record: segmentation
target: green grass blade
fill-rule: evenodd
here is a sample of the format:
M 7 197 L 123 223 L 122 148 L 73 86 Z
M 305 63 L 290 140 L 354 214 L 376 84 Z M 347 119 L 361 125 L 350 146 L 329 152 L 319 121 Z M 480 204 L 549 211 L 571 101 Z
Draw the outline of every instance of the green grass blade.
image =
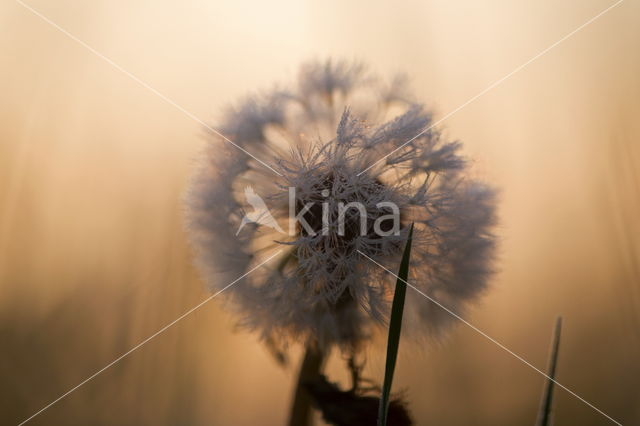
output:
M 389 400 L 398 351 L 402 322 L 406 290 L 406 283 L 408 279 L 409 264 L 411 249 L 413 229 L 413 223 L 410 228 L 407 241 L 404 250 L 398 274 L 398 279 L 396 283 L 389 326 L 387 351 L 384 381 L 380 402 L 378 416 L 378 426 L 386 426 L 389 406 Z
M 556 322 L 552 346 L 550 354 L 548 370 L 548 377 L 551 379 L 547 379 L 543 395 L 541 401 L 536 426 L 549 426 L 552 424 L 551 417 L 553 398 L 554 383 L 556 371 L 560 340 L 562 322 L 562 318 L 558 317 Z

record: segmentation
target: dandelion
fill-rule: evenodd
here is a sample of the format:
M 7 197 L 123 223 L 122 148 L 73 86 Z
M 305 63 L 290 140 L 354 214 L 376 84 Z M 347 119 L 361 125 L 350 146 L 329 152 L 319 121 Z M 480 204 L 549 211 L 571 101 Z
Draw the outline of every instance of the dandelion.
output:
M 461 142 L 447 140 L 439 130 L 431 129 L 432 115 L 413 99 L 404 79 L 398 78 L 387 84 L 360 64 L 327 61 L 306 63 L 302 68 L 295 86 L 251 96 L 228 111 L 219 129 L 234 142 L 273 167 L 277 174 L 241 151 L 212 136 L 189 191 L 187 202 L 188 223 L 199 265 L 212 289 L 219 289 L 278 251 L 283 251 L 277 262 L 264 266 L 227 290 L 227 299 L 245 327 L 257 331 L 266 342 L 282 346 L 295 341 L 325 349 L 334 346 L 353 351 L 362 346 L 389 315 L 395 279 L 363 254 L 394 270 L 398 264 L 409 225 L 415 223 L 410 282 L 426 294 L 458 313 L 486 289 L 494 248 L 495 194 L 492 188 L 469 176 L 467 160 L 460 155 Z M 408 298 L 405 308 L 406 330 L 437 336 L 451 319 L 448 313 L 423 298 Z M 259 194 L 278 226 L 246 224 L 247 203 L 244 193 Z

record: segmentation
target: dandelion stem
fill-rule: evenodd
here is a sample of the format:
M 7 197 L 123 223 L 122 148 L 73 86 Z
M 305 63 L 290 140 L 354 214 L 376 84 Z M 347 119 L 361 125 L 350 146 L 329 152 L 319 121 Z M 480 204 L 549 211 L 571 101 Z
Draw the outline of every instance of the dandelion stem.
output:
M 314 343 L 307 345 L 306 351 L 300 369 L 296 386 L 288 426 L 306 426 L 310 425 L 311 419 L 311 396 L 308 392 L 305 385 L 309 382 L 317 379 L 321 372 L 324 361 L 325 355 Z

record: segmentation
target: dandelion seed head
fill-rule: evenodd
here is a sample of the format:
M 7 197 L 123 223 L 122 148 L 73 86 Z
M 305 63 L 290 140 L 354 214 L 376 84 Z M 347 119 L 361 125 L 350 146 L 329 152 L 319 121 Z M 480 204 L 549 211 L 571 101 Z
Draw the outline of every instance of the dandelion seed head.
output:
M 494 253 L 495 191 L 483 182 L 470 178 L 460 141 L 449 141 L 432 125 L 432 114 L 411 99 L 405 78 L 394 79 L 389 85 L 369 73 L 363 65 L 340 61 L 305 63 L 293 88 L 249 97 L 228 112 L 221 126 L 226 136 L 275 168 L 280 177 L 249 156 L 212 135 L 191 184 L 186 202 L 189 231 L 201 270 L 213 290 L 220 289 L 280 249 L 283 254 L 227 290 L 228 305 L 238 313 L 241 323 L 271 342 L 314 341 L 322 345 L 360 346 L 388 319 L 395 278 L 362 255 L 366 255 L 395 272 L 411 222 L 415 224 L 410 275 L 412 285 L 457 313 L 486 290 Z M 450 320 L 450 314 L 419 296 L 407 298 L 404 315 L 410 331 L 439 335 Z M 244 187 L 250 186 L 262 197 L 282 229 L 287 229 L 292 216 L 300 215 L 306 224 L 296 223 L 287 235 L 265 226 L 249 225 L 234 235 L 249 207 L 242 195 Z M 398 230 L 389 215 L 395 212 L 391 206 L 397 207 Z M 368 218 L 364 227 L 360 218 L 363 213 Z M 296 189 L 292 204 L 289 188 Z M 358 205 L 341 211 L 352 202 Z

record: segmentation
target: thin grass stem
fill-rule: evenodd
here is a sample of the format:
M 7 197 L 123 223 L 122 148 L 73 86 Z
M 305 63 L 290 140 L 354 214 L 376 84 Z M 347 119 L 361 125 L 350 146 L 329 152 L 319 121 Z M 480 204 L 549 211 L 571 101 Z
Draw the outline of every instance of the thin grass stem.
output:
M 378 416 L 378 426 L 386 426 L 388 417 L 389 401 L 394 372 L 397 359 L 404 307 L 405 296 L 406 292 L 406 283 L 408 280 L 409 266 L 413 229 L 413 223 L 410 228 L 409 233 L 403 254 L 396 283 L 390 318 L 389 327 L 387 351 L 384 380 L 380 402 Z

